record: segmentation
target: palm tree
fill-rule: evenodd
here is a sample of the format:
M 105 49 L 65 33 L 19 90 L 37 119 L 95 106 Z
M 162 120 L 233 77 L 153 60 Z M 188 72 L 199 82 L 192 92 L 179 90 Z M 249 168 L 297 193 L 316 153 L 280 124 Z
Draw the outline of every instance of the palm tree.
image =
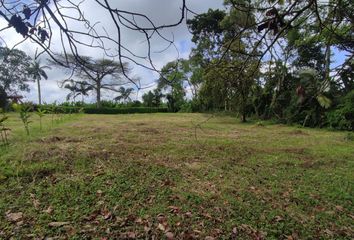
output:
M 131 95 L 134 90 L 133 88 L 128 88 L 120 87 L 117 92 L 121 93 L 120 94 L 120 95 L 113 99 L 116 101 L 124 100 L 122 101 L 124 102 L 131 101 L 130 95 Z
M 67 89 L 71 91 L 70 92 L 67 96 L 67 100 L 68 100 L 73 97 L 74 103 L 77 96 L 81 95 L 82 99 L 82 102 L 84 102 L 84 96 L 88 96 L 89 92 L 93 90 L 93 87 L 88 85 L 88 83 L 84 81 L 82 82 L 78 82 L 71 79 L 68 82 L 67 80 L 65 86 L 63 87 Z
M 43 77 L 46 81 L 48 78 L 48 76 L 45 70 L 47 69 L 51 69 L 51 67 L 45 65 L 41 66 L 41 61 L 39 60 L 34 60 L 31 64 L 28 71 L 30 76 L 36 81 L 37 81 L 38 90 L 38 94 L 39 104 L 40 106 L 42 103 L 41 93 L 41 89 L 40 82 Z

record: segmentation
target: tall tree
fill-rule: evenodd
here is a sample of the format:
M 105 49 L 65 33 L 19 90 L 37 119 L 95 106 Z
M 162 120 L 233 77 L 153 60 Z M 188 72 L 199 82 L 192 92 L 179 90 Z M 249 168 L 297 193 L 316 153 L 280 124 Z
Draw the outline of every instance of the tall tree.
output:
M 89 92 L 93 90 L 93 88 L 87 84 L 88 83 L 84 81 L 82 82 L 71 80 L 69 80 L 64 86 L 64 88 L 68 89 L 70 92 L 67 96 L 67 100 L 70 100 L 72 97 L 75 103 L 75 101 L 76 97 L 81 95 L 81 100 L 83 104 L 84 100 L 84 97 L 89 95 Z
M 168 102 L 168 107 L 170 111 L 174 112 L 178 112 L 185 100 L 185 94 L 186 96 L 185 89 L 186 79 L 184 74 L 182 61 L 176 60 L 178 61 L 173 61 L 166 64 L 161 70 L 161 76 L 158 80 L 158 89 L 166 92 L 165 96 Z
M 102 91 L 104 90 L 108 91 L 119 92 L 119 87 L 128 83 L 128 82 L 123 74 L 123 67 L 125 73 L 131 72 L 129 67 L 127 63 L 121 64 L 111 59 L 95 59 L 86 56 L 81 58 L 84 58 L 86 63 L 84 65 L 77 63 L 75 57 L 71 55 L 68 61 L 70 62 L 69 66 L 65 66 L 61 65 L 54 61 L 49 61 L 55 65 L 67 69 L 68 72 L 73 71 L 73 74 L 78 78 L 82 80 L 76 82 L 83 84 L 87 87 L 92 88 L 96 95 L 96 100 L 97 108 L 101 108 L 101 103 Z M 62 86 L 63 86 L 68 82 L 72 80 L 70 79 L 63 81 Z M 66 58 L 63 55 L 62 58 Z
M 31 64 L 28 70 L 30 76 L 37 82 L 38 96 L 38 102 L 40 106 L 42 104 L 41 87 L 40 82 L 42 78 L 46 80 L 48 79 L 48 74 L 47 76 L 46 70 L 50 69 L 52 68 L 46 65 L 41 65 L 41 61 L 39 60 L 34 60 Z
M 25 52 L 15 49 L 9 49 L 5 47 L 0 47 L 0 98 L 2 99 L 0 107 L 5 107 L 7 101 L 7 97 L 11 92 L 19 90 L 20 91 L 29 91 L 29 87 L 28 83 L 32 80 L 30 79 L 28 70 L 30 65 L 31 59 Z
M 120 95 L 114 98 L 114 100 L 120 102 L 118 101 L 123 101 L 124 103 L 132 101 L 131 100 L 130 95 L 133 93 L 134 89 L 132 88 L 126 88 L 122 86 L 122 87 L 119 88 L 117 92 L 120 94 Z

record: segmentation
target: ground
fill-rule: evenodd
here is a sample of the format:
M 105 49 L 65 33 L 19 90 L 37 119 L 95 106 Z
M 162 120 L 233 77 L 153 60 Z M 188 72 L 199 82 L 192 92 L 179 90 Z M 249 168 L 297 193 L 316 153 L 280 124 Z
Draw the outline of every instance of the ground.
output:
M 33 117 L 30 138 L 25 135 L 17 116 L 12 113 L 9 125 L 13 130 L 10 138 L 11 146 L 0 148 L 0 239 L 48 239 L 201 239 L 352 239 L 354 226 L 353 199 L 354 142 L 347 137 L 349 133 L 291 127 L 283 125 L 250 123 L 242 124 L 234 117 L 197 114 L 86 115 L 64 116 L 60 121 L 56 115 L 52 124 L 50 115 L 45 117 L 44 132 L 39 131 L 37 120 Z

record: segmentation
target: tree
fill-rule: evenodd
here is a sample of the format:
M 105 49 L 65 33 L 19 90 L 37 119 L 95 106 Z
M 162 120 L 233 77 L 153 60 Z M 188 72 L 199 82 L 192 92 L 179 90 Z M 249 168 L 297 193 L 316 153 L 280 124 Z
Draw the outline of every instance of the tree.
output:
M 143 100 L 143 104 L 148 107 L 159 107 L 161 104 L 161 99 L 163 96 L 160 89 L 159 88 L 155 88 L 153 92 L 151 91 L 146 92 L 148 93 L 143 94 L 142 98 Z
M 29 91 L 29 87 L 28 83 L 32 80 L 30 79 L 28 70 L 30 65 L 31 59 L 25 52 L 15 49 L 10 50 L 9 48 L 4 47 L 0 47 L 0 108 L 6 108 L 8 102 L 7 98 L 10 93 L 17 91 Z
M 183 67 L 182 61 L 178 60 L 179 61 L 173 61 L 166 64 L 161 70 L 161 76 L 158 80 L 158 89 L 163 90 L 167 92 L 165 96 L 168 102 L 168 107 L 170 111 L 174 112 L 178 112 L 185 101 L 184 98 L 186 94 L 184 88 L 186 80 L 184 72 L 182 69 Z
M 85 87 L 89 87 L 95 92 L 96 96 L 96 100 L 97 108 L 101 108 L 101 95 L 103 90 L 117 92 L 121 89 L 117 88 L 128 83 L 128 81 L 123 74 L 123 70 L 126 73 L 130 72 L 130 68 L 129 68 L 127 63 L 121 64 L 111 59 L 95 59 L 86 56 L 81 58 L 84 58 L 86 63 L 82 65 L 76 62 L 75 57 L 71 55 L 69 60 L 70 64 L 66 66 L 61 65 L 54 61 L 49 61 L 54 65 L 65 69 L 72 72 L 77 78 L 82 79 L 82 81 L 75 81 L 76 83 L 85 85 Z M 62 82 L 63 87 L 67 82 L 71 82 L 73 79 L 69 79 Z M 66 58 L 63 55 L 62 58 Z
M 68 89 L 70 92 L 67 96 L 67 100 L 70 100 L 72 97 L 74 101 L 74 103 L 77 96 L 81 95 L 82 100 L 81 98 L 82 104 L 84 101 L 84 97 L 89 95 L 89 92 L 93 90 L 94 89 L 90 86 L 88 84 L 86 81 L 80 82 L 72 80 L 69 80 L 64 86 L 64 88 Z
M 120 87 L 117 92 L 120 94 L 120 95 L 114 98 L 114 100 L 120 102 L 118 101 L 123 101 L 124 103 L 132 101 L 131 100 L 130 96 L 133 92 L 134 90 L 135 89 L 131 88 Z
M 100 50 L 105 57 L 115 57 L 117 62 L 121 65 L 122 73 L 130 82 L 138 86 L 139 82 L 135 82 L 124 69 L 124 62 L 129 61 L 129 62 L 154 71 L 159 71 L 152 60 L 152 39 L 161 40 L 168 43 L 172 48 L 174 41 L 164 30 L 173 28 L 181 24 L 186 16 L 187 11 L 186 0 L 180 0 L 180 4 L 176 9 L 178 16 L 172 23 L 158 23 L 143 13 L 120 8 L 121 4 L 117 1 L 85 0 L 79 2 L 68 0 L 55 1 L 43 0 L 2 0 L 0 6 L 0 15 L 4 21 L 8 22 L 8 27 L 1 28 L 0 32 L 15 31 L 25 39 L 13 44 L 16 46 L 26 41 L 28 42 L 35 43 L 35 47 L 39 47 L 36 52 L 36 58 L 45 53 L 54 61 L 61 65 L 69 66 L 70 62 L 69 55 L 74 56 L 76 63 L 87 67 L 89 63 L 81 56 L 91 49 Z M 137 54 L 134 49 L 129 49 L 128 45 L 130 41 L 126 37 L 126 31 L 131 32 L 136 35 L 141 39 L 146 48 L 146 52 Z M 101 12 L 100 14 L 84 14 L 83 7 L 90 7 Z M 112 27 L 112 31 L 106 31 L 105 23 Z M 64 59 L 53 50 L 59 51 L 64 54 Z M 146 59 L 147 64 L 141 63 L 140 59 Z M 55 43 L 55 39 L 61 39 Z
M 153 107 L 154 95 L 152 91 L 148 91 L 148 92 L 143 94 L 142 98 L 144 106 L 151 107 Z
M 41 61 L 39 60 L 34 60 L 31 64 L 28 70 L 30 76 L 37 82 L 38 94 L 38 102 L 40 106 L 42 104 L 41 89 L 40 82 L 43 77 L 46 81 L 48 78 L 48 76 L 45 70 L 47 69 L 51 69 L 51 67 L 44 65 L 41 66 Z

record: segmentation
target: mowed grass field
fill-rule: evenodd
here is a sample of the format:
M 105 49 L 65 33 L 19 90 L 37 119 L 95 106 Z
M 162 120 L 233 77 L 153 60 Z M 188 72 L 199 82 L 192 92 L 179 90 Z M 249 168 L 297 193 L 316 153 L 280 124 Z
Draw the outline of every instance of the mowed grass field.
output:
M 136 115 L 86 115 L 74 116 L 50 127 L 50 116 L 45 117 L 46 131 L 40 134 L 37 123 L 32 125 L 32 133 L 30 137 L 25 136 L 17 116 L 11 115 L 10 127 L 14 129 L 10 140 L 11 144 L 8 148 L 0 147 L 0 239 L 219 239 L 354 239 L 353 191 L 354 175 L 354 142 L 346 137 L 348 133 L 274 125 L 240 124 L 238 118 L 197 114 L 140 114 Z

